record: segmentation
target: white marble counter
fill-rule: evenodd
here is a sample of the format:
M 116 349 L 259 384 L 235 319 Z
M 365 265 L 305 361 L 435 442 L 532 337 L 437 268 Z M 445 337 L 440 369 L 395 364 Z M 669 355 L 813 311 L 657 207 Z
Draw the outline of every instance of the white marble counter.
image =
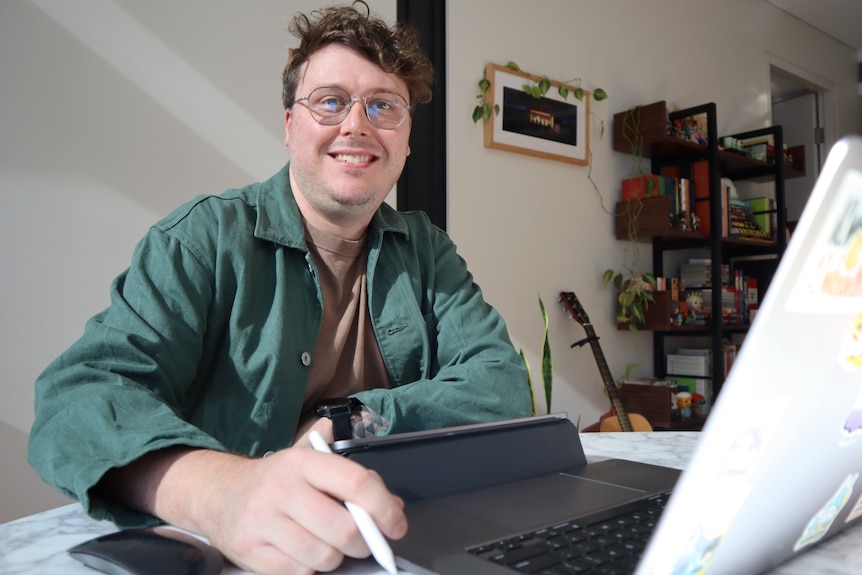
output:
M 45 575 L 91 575 L 93 571 L 76 562 L 65 553 L 66 549 L 90 539 L 116 530 L 111 523 L 94 521 L 86 515 L 78 504 L 73 504 L 0 525 L 0 575 L 34 574 Z M 619 458 L 683 469 L 693 452 L 699 434 L 695 432 L 663 432 L 659 433 L 634 433 L 582 434 L 582 443 L 589 459 Z M 855 527 L 818 546 L 808 553 L 770 572 L 774 575 L 847 574 L 862 574 L 862 527 Z M 384 575 L 383 571 L 371 560 L 347 562 L 338 572 L 359 575 Z M 234 575 L 244 572 L 229 567 L 224 573 Z

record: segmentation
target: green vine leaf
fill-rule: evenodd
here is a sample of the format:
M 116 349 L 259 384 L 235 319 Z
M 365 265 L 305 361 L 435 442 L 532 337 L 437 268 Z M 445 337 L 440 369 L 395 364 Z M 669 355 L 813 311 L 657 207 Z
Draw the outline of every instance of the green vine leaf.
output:
M 513 70 L 519 71 L 521 70 L 518 64 L 513 61 L 509 61 L 506 65 L 506 67 Z
M 601 101 L 607 99 L 608 96 L 605 90 L 601 88 L 596 88 L 593 92 L 593 96 L 596 101 Z
M 546 77 L 542 77 L 538 83 L 538 87 L 541 92 L 541 96 L 547 93 L 551 86 L 551 81 Z
M 474 109 L 472 115 L 472 119 L 475 124 L 484 117 L 484 110 L 482 105 L 477 105 Z

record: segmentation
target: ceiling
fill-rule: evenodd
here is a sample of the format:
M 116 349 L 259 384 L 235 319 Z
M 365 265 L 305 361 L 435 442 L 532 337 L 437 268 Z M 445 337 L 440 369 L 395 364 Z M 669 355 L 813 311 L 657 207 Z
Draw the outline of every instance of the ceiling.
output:
M 862 55 L 862 28 L 859 24 L 862 20 L 862 3 L 858 0 L 766 0 L 774 5 L 853 48 Z M 811 90 L 792 77 L 773 73 L 771 90 L 773 102 L 794 98 Z
M 862 51 L 862 3 L 858 0 L 768 0 L 768 2 L 780 8 L 826 33 L 858 51 Z

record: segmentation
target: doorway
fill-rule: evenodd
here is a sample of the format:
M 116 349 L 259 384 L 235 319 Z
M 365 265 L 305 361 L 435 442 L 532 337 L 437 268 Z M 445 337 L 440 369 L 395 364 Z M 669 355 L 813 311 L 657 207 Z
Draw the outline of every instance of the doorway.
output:
M 826 88 L 774 64 L 770 66 L 772 123 L 783 127 L 784 144 L 791 146 L 803 145 L 805 149 L 805 177 L 786 179 L 785 190 L 788 226 L 792 229 L 799 218 L 820 171 L 825 152 L 828 148 L 828 136 L 825 119 L 830 100 Z

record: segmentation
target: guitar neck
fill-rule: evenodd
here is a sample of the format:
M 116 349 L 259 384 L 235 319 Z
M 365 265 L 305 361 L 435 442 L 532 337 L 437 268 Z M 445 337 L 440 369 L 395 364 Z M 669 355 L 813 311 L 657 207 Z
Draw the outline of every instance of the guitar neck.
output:
M 632 427 L 627 415 L 623 402 L 616 384 L 613 378 L 595 332 L 591 324 L 587 323 L 582 325 L 587 335 L 588 340 L 610 400 L 623 431 L 632 431 Z

